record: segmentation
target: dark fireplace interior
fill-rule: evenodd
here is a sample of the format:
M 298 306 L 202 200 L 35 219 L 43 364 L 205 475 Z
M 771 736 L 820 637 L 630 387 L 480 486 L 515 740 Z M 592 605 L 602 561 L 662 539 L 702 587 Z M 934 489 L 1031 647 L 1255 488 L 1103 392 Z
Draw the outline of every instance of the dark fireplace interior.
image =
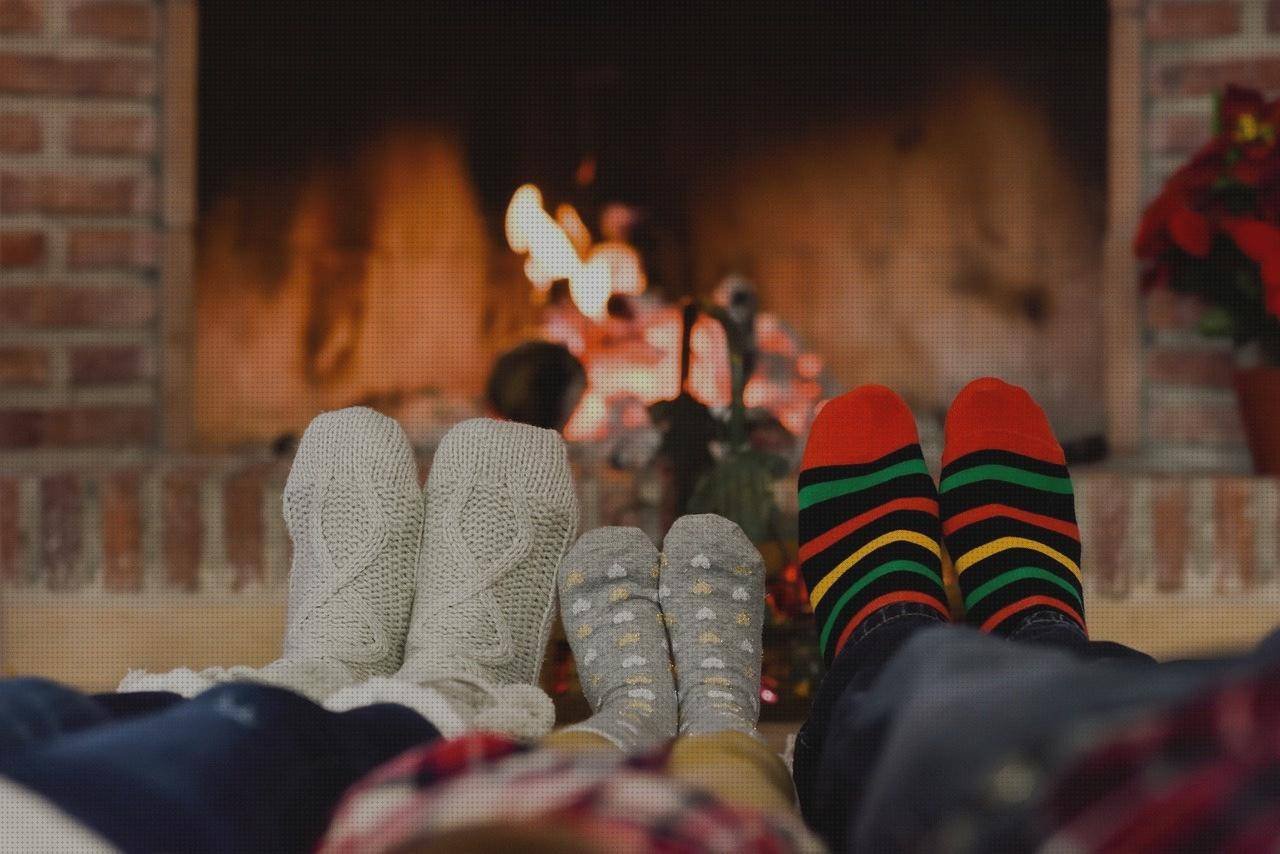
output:
M 753 281 L 762 304 L 820 364 L 826 389 L 879 380 L 900 387 L 921 413 L 934 414 L 972 374 L 1001 373 L 1034 388 L 1064 435 L 1077 440 L 1101 433 L 1098 294 L 1105 179 L 1107 8 L 1105 0 L 916 0 L 851 4 L 748 2 L 729 4 L 388 3 L 344 4 L 226 2 L 201 4 L 199 91 L 198 421 L 206 445 L 266 441 L 299 429 L 316 410 L 361 401 L 403 402 L 423 393 L 444 404 L 411 410 L 430 420 L 466 410 L 499 352 L 525 338 L 547 337 L 544 311 L 504 236 L 504 212 L 517 186 L 536 183 L 549 209 L 570 203 L 597 240 L 611 209 L 628 212 L 624 239 L 643 264 L 650 300 L 660 303 L 711 292 L 728 273 Z

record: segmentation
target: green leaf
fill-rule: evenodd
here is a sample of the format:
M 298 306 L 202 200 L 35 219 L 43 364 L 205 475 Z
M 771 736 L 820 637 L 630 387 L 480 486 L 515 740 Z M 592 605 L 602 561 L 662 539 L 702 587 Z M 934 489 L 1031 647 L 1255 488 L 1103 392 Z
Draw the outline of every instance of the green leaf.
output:
M 1224 337 L 1232 335 L 1235 325 L 1234 319 L 1228 310 L 1221 306 L 1211 306 L 1199 320 L 1199 329 L 1202 334 L 1212 337 Z

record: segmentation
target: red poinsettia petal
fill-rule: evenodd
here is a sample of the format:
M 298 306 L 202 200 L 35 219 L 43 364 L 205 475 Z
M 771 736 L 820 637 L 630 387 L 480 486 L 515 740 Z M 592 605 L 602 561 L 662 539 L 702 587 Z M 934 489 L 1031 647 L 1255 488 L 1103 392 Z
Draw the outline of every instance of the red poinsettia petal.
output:
M 1169 217 L 1168 227 L 1171 236 L 1177 246 L 1194 257 L 1204 257 L 1209 254 L 1212 241 L 1212 231 L 1209 221 L 1202 214 L 1182 206 Z
M 1245 255 L 1261 264 L 1266 264 L 1273 258 L 1280 256 L 1280 227 L 1253 219 L 1233 218 L 1222 221 L 1222 227 Z
M 1265 304 L 1267 311 L 1280 320 L 1280 253 L 1268 259 L 1262 266 L 1262 275 L 1264 286 Z

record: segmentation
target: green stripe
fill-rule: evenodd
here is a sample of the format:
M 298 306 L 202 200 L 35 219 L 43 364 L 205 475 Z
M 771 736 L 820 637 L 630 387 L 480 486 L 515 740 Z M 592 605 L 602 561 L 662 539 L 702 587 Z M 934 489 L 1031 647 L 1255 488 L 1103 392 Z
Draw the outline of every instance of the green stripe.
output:
M 970 610 L 980 601 L 996 591 L 1019 581 L 1034 579 L 1048 581 L 1060 587 L 1072 596 L 1083 609 L 1082 597 L 1072 584 L 1048 570 L 1038 567 L 1028 566 L 1010 570 L 999 575 L 974 590 L 965 599 L 965 610 Z
M 827 500 L 867 489 L 897 478 L 912 474 L 928 474 L 928 469 L 923 459 L 914 459 L 898 463 L 871 474 L 813 484 L 799 490 L 799 508 L 803 509 Z
M 944 493 L 982 480 L 999 480 L 1043 491 L 1069 495 L 1073 492 L 1070 478 L 1044 475 L 1009 466 L 994 464 L 988 464 L 974 467 L 951 475 L 943 480 L 940 486 L 940 492 Z
M 888 562 L 876 568 L 857 580 L 836 602 L 820 635 L 820 650 L 825 654 L 829 637 L 834 628 L 837 619 L 845 605 L 861 591 L 878 579 L 894 572 L 911 572 L 934 581 L 945 592 L 945 588 L 938 572 L 914 561 L 902 559 Z

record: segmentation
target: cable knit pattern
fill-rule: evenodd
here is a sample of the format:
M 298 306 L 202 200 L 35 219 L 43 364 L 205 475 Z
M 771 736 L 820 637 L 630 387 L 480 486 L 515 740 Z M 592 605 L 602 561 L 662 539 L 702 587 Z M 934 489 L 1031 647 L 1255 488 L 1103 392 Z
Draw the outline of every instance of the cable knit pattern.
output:
M 319 415 L 308 427 L 299 446 L 284 492 L 284 515 L 293 544 L 283 658 L 263 668 L 213 668 L 193 675 L 188 669 L 159 675 L 131 672 L 120 685 L 120 690 L 174 690 L 189 696 L 216 682 L 245 679 L 269 682 L 319 700 L 359 680 L 392 674 L 400 665 L 411 607 L 422 516 L 416 461 L 406 436 L 395 421 L 361 406 Z
M 578 506 L 564 443 L 556 432 L 520 424 L 476 418 L 459 424 L 446 435 L 437 450 L 426 488 L 426 515 L 417 572 L 417 591 L 400 678 L 417 683 L 446 679 L 462 679 L 495 686 L 536 685 L 551 625 L 556 571 L 577 529 Z

